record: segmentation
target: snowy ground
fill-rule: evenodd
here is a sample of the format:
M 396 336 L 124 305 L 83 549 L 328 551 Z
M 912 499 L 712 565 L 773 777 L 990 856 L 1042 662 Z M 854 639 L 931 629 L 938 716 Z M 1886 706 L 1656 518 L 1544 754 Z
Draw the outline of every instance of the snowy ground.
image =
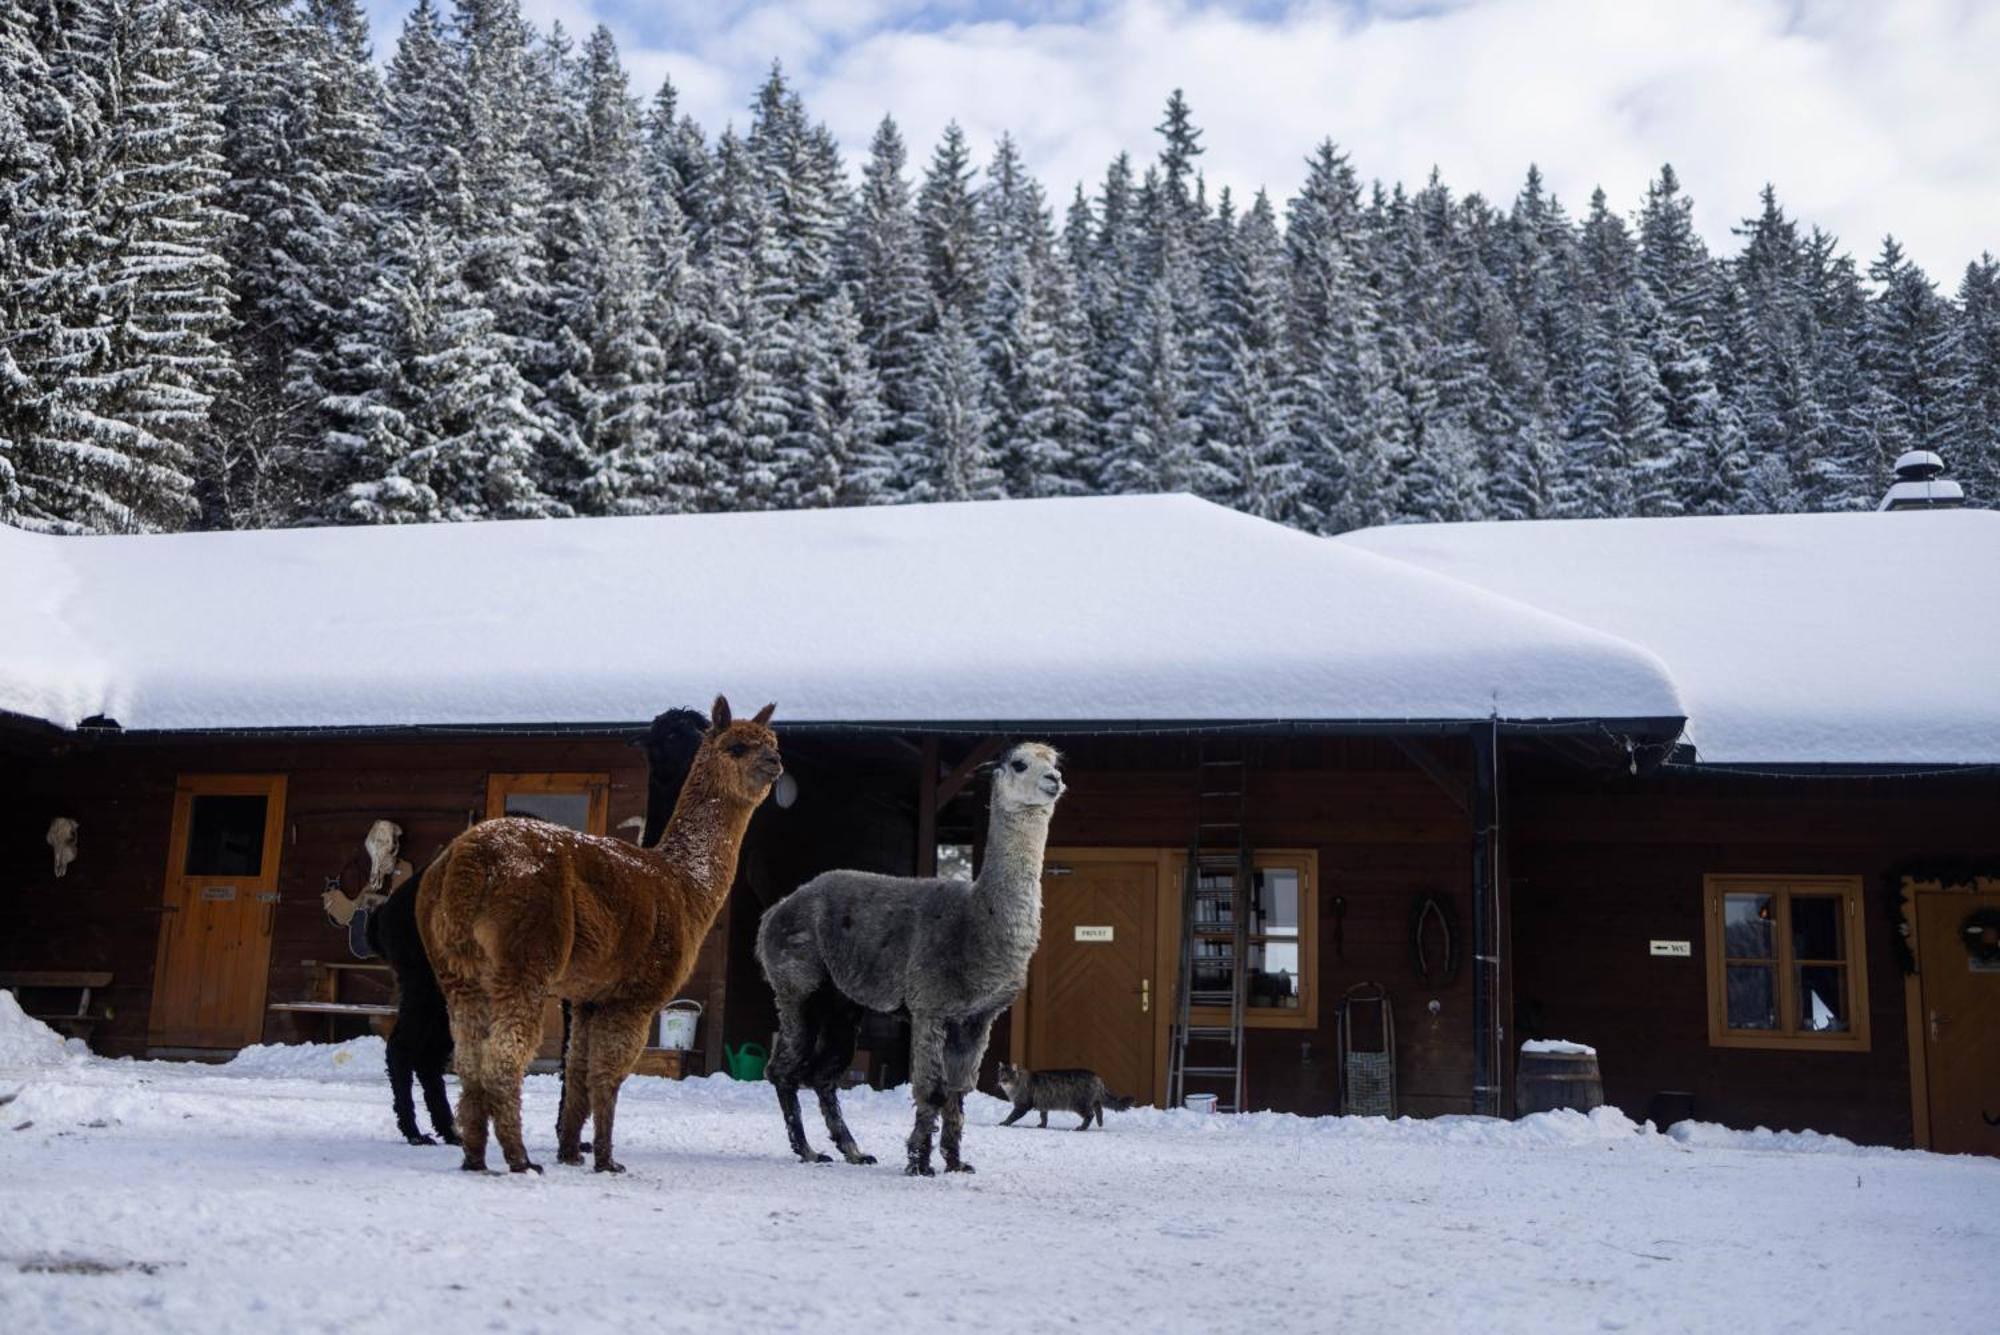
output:
M 859 1091 L 847 1098 L 859 1139 L 885 1161 L 877 1168 L 792 1163 L 767 1087 L 708 1081 L 628 1081 L 619 1124 L 622 1179 L 549 1165 L 546 1177 L 465 1176 L 451 1148 L 408 1148 L 392 1133 L 377 1039 L 336 1048 L 260 1049 L 225 1067 L 101 1060 L 11 1034 L 1 1017 L 0 1130 L 0 1330 L 410 1331 L 771 1330 L 884 1332 L 904 1329 L 1281 1331 L 1856 1330 L 1991 1331 L 2000 1302 L 2000 1163 L 1690 1126 L 1655 1135 L 1610 1112 L 1548 1115 L 1512 1124 L 1109 1113 L 1104 1133 L 996 1127 L 1003 1105 L 982 1097 L 968 1115 L 973 1177 L 906 1180 L 898 1151 L 909 1120 L 903 1096 Z M 531 1077 L 527 1098 L 534 1152 L 550 1160 L 554 1077 Z

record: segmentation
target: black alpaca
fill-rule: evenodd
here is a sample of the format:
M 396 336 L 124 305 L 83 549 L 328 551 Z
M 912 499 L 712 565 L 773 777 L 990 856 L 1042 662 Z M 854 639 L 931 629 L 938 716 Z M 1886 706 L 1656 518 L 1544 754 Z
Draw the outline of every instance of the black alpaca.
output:
M 387 1042 L 387 1068 L 398 1129 L 411 1145 L 459 1144 L 442 1078 L 454 1050 L 446 1004 L 419 934 L 414 912 L 421 875 L 413 877 L 368 917 L 366 932 L 370 948 L 389 963 L 397 981 L 398 1010 L 394 1029 Z M 690 709 L 674 709 L 656 716 L 642 745 L 649 765 L 647 815 L 640 843 L 648 848 L 657 842 L 669 819 L 708 724 L 706 717 Z M 411 1088 L 412 1076 L 420 1083 L 438 1140 L 418 1132 Z M 569 1005 L 563 1004 L 563 1048 L 567 1053 L 570 1025 Z
M 445 1093 L 443 1075 L 454 1048 L 444 999 L 420 937 L 415 914 L 417 877 L 413 877 L 367 916 L 366 935 L 370 948 L 388 962 L 397 980 L 398 1008 L 394 1028 L 387 1042 L 387 1066 L 397 1127 L 411 1145 L 433 1145 L 439 1141 L 417 1130 L 411 1087 L 413 1075 L 421 1085 L 432 1125 L 443 1143 L 458 1145 L 451 1105 Z

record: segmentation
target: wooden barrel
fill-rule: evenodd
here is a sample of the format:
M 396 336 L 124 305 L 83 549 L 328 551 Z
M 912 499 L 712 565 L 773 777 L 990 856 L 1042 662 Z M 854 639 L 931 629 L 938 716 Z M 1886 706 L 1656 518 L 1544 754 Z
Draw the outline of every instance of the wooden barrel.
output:
M 1601 1077 L 1596 1052 L 1580 1045 L 1566 1045 L 1555 1050 L 1531 1050 L 1535 1045 L 1525 1045 L 1518 1058 L 1516 1077 L 1516 1116 L 1565 1108 L 1588 1112 L 1604 1103 Z

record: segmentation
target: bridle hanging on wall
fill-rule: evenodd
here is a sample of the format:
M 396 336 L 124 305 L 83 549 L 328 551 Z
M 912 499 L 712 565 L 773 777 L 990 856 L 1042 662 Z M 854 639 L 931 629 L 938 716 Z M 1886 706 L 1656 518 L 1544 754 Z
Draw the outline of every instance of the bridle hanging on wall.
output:
M 1441 975 L 1436 985 L 1449 988 L 1455 981 L 1461 964 L 1461 949 L 1456 920 L 1449 897 L 1432 894 L 1420 894 L 1413 900 L 1410 922 L 1411 957 L 1415 972 L 1426 985 L 1432 985 L 1434 972 Z M 1435 954 L 1427 939 L 1434 934 L 1440 937 Z

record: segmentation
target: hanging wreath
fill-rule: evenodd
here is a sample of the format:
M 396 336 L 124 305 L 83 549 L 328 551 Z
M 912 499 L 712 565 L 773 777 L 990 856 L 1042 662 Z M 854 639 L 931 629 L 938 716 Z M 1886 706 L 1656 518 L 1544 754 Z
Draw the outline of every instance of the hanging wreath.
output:
M 1984 971 L 2000 971 L 2000 907 L 1980 907 L 1968 913 L 1961 924 L 1960 939 L 1971 958 L 1975 968 Z
M 1921 859 L 1903 863 L 1891 868 L 1885 875 L 1883 903 L 1892 933 L 1891 942 L 1903 974 L 1917 974 L 1917 961 L 1910 938 L 1914 920 L 1913 906 L 1909 904 L 1913 886 L 1932 881 L 1946 887 L 1971 886 L 1981 878 L 2000 879 L 2000 868 L 1958 860 Z

